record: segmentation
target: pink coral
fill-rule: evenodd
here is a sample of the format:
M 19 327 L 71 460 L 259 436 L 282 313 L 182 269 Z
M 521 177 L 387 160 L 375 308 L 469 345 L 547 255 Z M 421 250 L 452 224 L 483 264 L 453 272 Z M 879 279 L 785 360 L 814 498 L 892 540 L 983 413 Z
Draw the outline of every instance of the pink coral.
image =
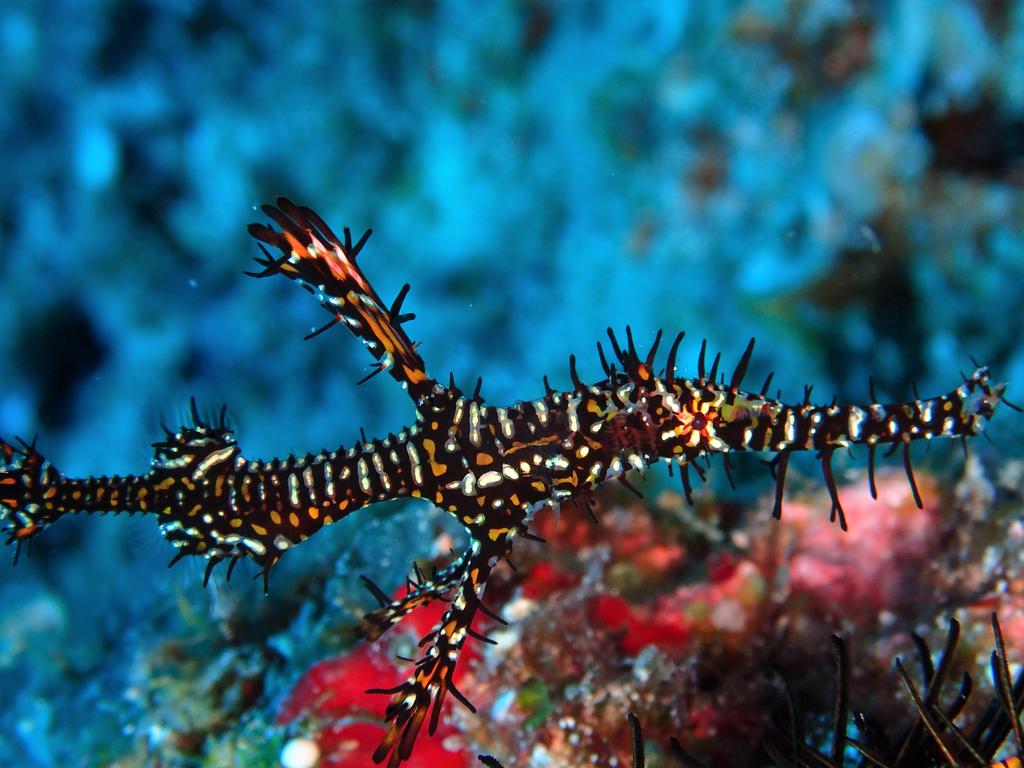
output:
M 807 597 L 825 615 L 840 614 L 859 623 L 876 620 L 880 611 L 906 611 L 921 595 L 920 575 L 938 546 L 939 518 L 934 506 L 916 507 L 906 479 L 900 472 L 882 472 L 877 479 L 878 500 L 872 499 L 866 482 L 844 486 L 840 491 L 850 530 L 842 534 L 823 512 L 820 495 L 806 501 L 796 499 L 785 504 L 782 525 L 782 549 L 788 551 L 788 588 L 792 597 Z M 926 475 L 918 479 L 925 500 L 936 500 L 939 495 Z

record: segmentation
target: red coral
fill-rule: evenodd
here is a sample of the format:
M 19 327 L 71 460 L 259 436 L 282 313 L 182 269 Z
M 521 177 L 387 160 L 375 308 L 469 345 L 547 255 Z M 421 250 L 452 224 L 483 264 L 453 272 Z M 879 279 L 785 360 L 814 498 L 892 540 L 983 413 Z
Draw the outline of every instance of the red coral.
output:
M 314 735 L 323 756 L 318 768 L 361 768 L 372 763 L 372 754 L 385 733 L 384 718 L 388 697 L 367 694 L 366 690 L 403 674 L 390 649 L 388 634 L 382 641 L 362 644 L 345 655 L 321 661 L 311 667 L 294 686 L 279 713 L 278 723 L 286 724 L 302 718 L 313 727 L 320 723 L 321 729 Z M 474 758 L 458 731 L 443 717 L 435 736 L 421 738 L 414 753 L 405 764 L 409 768 L 469 768 Z M 402 628 L 391 631 L 424 633 L 439 620 L 447 605 L 440 600 L 413 613 Z M 459 682 L 466 667 L 475 655 L 472 648 L 467 648 L 454 677 Z M 452 699 L 444 704 L 446 713 L 450 711 Z
M 292 689 L 278 716 L 279 722 L 288 723 L 307 712 L 320 717 L 335 717 L 345 714 L 358 712 L 373 715 L 383 715 L 385 701 L 380 697 L 366 695 L 365 691 L 396 675 L 395 665 L 377 648 L 371 645 L 364 645 L 343 656 L 323 660 L 310 668 Z
M 664 621 L 673 620 L 690 626 L 693 634 L 717 645 L 737 649 L 743 646 L 767 595 L 767 582 L 759 566 L 749 560 L 741 560 L 730 557 L 723 557 L 709 569 L 708 581 L 683 586 L 656 601 L 655 611 Z
M 653 645 L 665 651 L 679 653 L 685 650 L 690 634 L 690 624 L 678 613 L 664 614 L 659 611 L 652 611 L 640 606 L 633 606 L 621 597 L 606 594 L 593 597 L 589 603 L 590 612 L 594 622 L 609 630 L 622 632 L 619 642 L 622 651 L 628 655 L 635 655 L 646 646 Z
M 545 599 L 555 592 L 569 588 L 578 584 L 578 579 L 567 573 L 551 562 L 541 561 L 536 564 L 527 574 L 521 587 L 522 593 L 525 597 L 536 600 Z
M 360 722 L 351 722 L 341 725 L 328 727 L 320 733 L 317 740 L 324 756 L 317 768 L 364 768 L 372 763 L 372 754 L 385 733 L 386 728 L 376 723 Z M 466 750 L 463 740 L 451 726 L 442 724 L 434 738 L 425 738 L 418 742 L 416 751 L 402 764 L 408 768 L 469 768 L 473 763 L 474 756 Z
M 539 514 L 536 521 L 537 532 L 548 541 L 547 557 L 569 554 L 576 556 L 598 547 L 610 547 L 612 562 L 627 563 L 645 581 L 656 581 L 684 563 L 686 553 L 681 544 L 674 540 L 674 535 L 659 530 L 655 523 L 641 506 L 623 507 L 617 506 L 600 513 L 600 523 L 596 525 L 590 520 L 585 510 L 566 504 L 558 517 L 552 514 Z

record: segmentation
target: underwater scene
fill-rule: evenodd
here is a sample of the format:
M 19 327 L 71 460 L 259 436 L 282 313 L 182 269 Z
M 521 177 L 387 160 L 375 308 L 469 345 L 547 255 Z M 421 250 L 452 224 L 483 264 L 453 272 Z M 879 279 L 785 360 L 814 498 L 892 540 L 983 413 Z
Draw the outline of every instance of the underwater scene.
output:
M 1024 251 L 1024 3 L 956 0 L 733 2 L 497 1 L 263 2 L 5 0 L 0 18 L 0 531 L 0 767 L 245 768 L 668 766 L 1018 766 L 1024 757 Z

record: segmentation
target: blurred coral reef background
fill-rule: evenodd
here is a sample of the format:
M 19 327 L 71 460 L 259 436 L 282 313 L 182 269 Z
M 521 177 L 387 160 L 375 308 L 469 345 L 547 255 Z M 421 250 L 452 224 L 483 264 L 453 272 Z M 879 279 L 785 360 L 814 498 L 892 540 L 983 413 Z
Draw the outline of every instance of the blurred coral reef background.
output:
M 246 456 L 300 453 L 398 429 L 412 419 L 406 396 L 384 376 L 357 387 L 370 357 L 342 330 L 302 342 L 322 312 L 291 286 L 242 277 L 257 249 L 244 232 L 258 205 L 282 194 L 316 208 L 332 225 L 375 228 L 361 263 L 384 297 L 410 281 L 410 330 L 432 372 L 468 386 L 481 374 L 491 404 L 538 396 L 543 373 L 568 386 L 567 355 L 576 353 L 584 379 L 600 375 L 593 340 L 629 322 L 640 340 L 660 329 L 689 331 L 682 371 L 693 374 L 697 340 L 705 336 L 730 366 L 752 335 L 759 339 L 748 381 L 773 371 L 785 398 L 798 401 L 807 382 L 820 400 L 866 401 L 869 374 L 886 402 L 951 390 L 977 357 L 1020 401 L 1024 378 L 1024 3 L 950 0 L 892 2 L 361 2 L 336 3 L 7 0 L 0 9 L 0 383 L 0 434 L 29 437 L 67 475 L 141 472 L 160 424 L 184 418 L 190 394 L 212 412 L 225 402 Z M 523 544 L 490 599 L 511 621 L 461 663 L 461 685 L 480 712 L 451 711 L 435 740 L 422 738 L 410 766 L 474 766 L 481 750 L 511 766 L 630 765 L 627 710 L 643 722 L 650 766 L 662 765 L 669 735 L 711 765 L 763 765 L 757 742 L 784 699 L 776 667 L 802 693 L 812 732 L 826 740 L 834 686 L 830 632 L 850 643 L 853 704 L 897 733 L 914 715 L 891 661 L 912 658 L 912 629 L 940 648 L 950 614 L 965 625 L 957 660 L 977 681 L 970 714 L 988 700 L 989 613 L 998 611 L 1014 666 L 1024 661 L 1024 581 L 1021 576 L 1024 419 L 1006 410 L 991 423 L 991 442 L 914 448 L 926 509 L 916 510 L 901 472 L 879 472 L 879 501 L 868 498 L 863 451 L 835 463 L 850 533 L 828 523 L 829 497 L 813 460 L 794 461 L 781 523 L 770 519 L 772 483 L 755 458 L 734 461 L 735 491 L 716 465 L 690 508 L 664 471 L 648 472 L 642 501 L 614 490 L 599 498 L 598 526 L 573 507 L 539 521 L 547 546 Z M 373 603 L 356 576 L 400 585 L 411 563 L 443 563 L 462 532 L 420 504 L 392 504 L 360 512 L 285 558 L 266 597 L 243 573 L 201 588 L 202 562 L 163 570 L 171 555 L 151 519 L 80 519 L 56 525 L 0 584 L 0 764 L 15 766 L 238 766 L 366 766 L 385 701 L 361 691 L 399 681 L 419 635 L 437 616 L 415 616 L 374 645 L 354 646 L 350 628 Z

